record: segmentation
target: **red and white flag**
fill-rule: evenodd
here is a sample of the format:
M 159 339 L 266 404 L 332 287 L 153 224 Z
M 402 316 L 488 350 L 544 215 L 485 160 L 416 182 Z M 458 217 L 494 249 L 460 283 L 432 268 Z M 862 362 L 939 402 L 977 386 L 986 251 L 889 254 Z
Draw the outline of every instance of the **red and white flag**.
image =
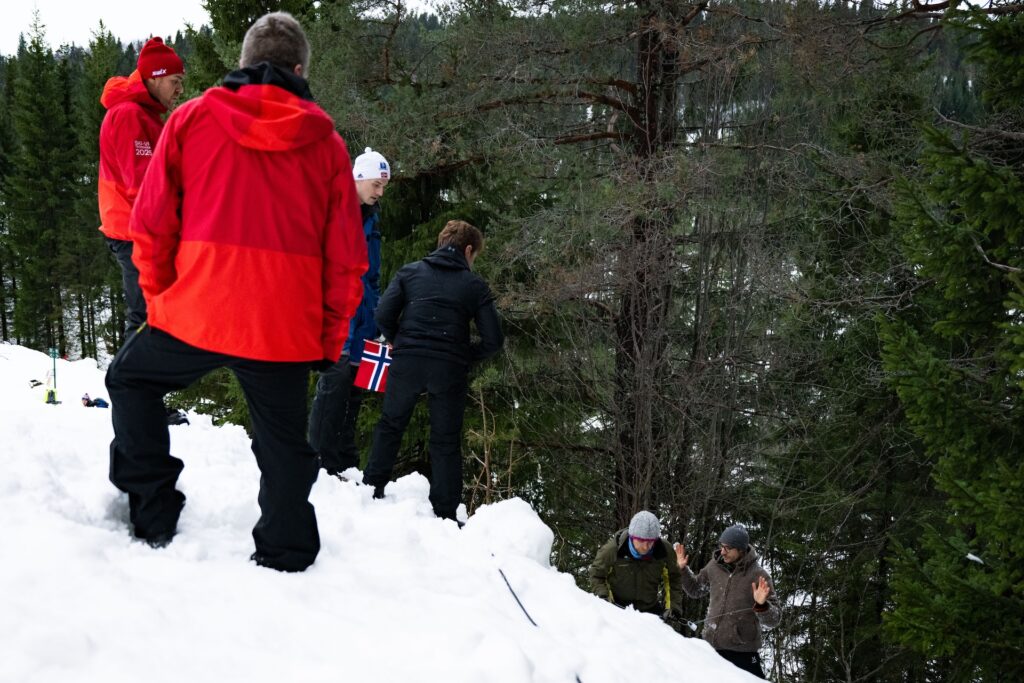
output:
M 392 360 L 390 353 L 391 349 L 390 345 L 384 344 L 366 339 L 354 383 L 355 386 L 371 391 L 381 392 L 385 391 L 389 366 Z

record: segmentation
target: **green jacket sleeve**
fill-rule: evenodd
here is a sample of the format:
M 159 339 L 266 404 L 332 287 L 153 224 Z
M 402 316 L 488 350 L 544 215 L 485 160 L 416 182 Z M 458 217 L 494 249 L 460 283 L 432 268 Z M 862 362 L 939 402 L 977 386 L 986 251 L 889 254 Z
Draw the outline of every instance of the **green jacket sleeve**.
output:
M 681 612 L 684 591 L 682 581 L 683 572 L 679 568 L 673 551 L 669 543 L 665 543 L 668 546 L 669 556 L 666 563 L 668 572 L 668 596 L 666 609 L 675 612 Z
M 614 562 L 616 550 L 615 538 L 613 537 L 600 548 L 589 570 L 591 590 L 594 594 L 613 602 L 614 600 L 609 582 L 609 578 Z

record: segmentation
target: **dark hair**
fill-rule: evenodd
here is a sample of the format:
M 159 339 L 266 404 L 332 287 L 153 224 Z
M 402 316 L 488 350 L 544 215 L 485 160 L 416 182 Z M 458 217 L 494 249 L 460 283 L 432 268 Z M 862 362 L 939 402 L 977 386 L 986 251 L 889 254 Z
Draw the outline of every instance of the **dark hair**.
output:
M 464 253 L 466 246 L 471 246 L 474 254 L 479 253 L 483 245 L 483 236 L 479 229 L 465 221 L 459 220 L 450 220 L 439 233 L 437 247 L 452 246 Z
M 310 58 L 310 44 L 299 22 L 288 12 L 274 12 L 261 16 L 246 32 L 241 49 L 240 66 L 244 68 L 263 62 L 269 62 L 274 65 L 289 70 L 298 65 L 302 66 L 302 76 L 307 77 Z

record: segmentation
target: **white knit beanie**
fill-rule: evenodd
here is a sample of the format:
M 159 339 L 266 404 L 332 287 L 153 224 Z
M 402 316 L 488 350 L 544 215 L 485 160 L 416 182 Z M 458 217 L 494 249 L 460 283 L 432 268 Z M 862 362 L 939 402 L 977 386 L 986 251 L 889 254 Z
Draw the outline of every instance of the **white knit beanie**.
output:
M 354 180 L 365 180 L 390 179 L 390 167 L 384 156 L 368 147 L 366 147 L 364 153 L 355 158 L 353 169 Z

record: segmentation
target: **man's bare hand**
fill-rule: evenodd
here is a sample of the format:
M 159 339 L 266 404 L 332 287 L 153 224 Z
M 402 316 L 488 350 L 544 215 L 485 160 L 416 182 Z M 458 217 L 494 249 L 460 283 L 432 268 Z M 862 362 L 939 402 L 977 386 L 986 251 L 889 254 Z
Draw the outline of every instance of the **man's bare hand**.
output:
M 676 554 L 677 564 L 680 570 L 685 569 L 688 565 L 688 556 L 686 553 L 684 544 L 679 543 L 675 543 L 674 548 Z
M 767 600 L 770 592 L 770 588 L 765 577 L 761 576 L 759 580 L 752 583 L 753 594 L 755 601 L 758 605 L 763 605 Z

